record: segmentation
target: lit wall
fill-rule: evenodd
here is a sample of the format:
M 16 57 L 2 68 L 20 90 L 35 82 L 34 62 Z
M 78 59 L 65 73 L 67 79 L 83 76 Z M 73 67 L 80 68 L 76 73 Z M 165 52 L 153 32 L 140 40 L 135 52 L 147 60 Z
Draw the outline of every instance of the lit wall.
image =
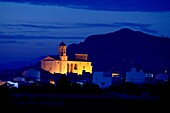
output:
M 83 70 L 84 71 L 87 72 L 92 73 L 92 69 L 91 62 L 76 61 L 75 61 L 68 61 L 67 64 L 67 72 L 78 73 L 76 74 L 82 75 Z
M 84 71 L 87 72 L 92 73 L 92 68 L 91 64 L 92 64 L 91 62 L 77 61 L 70 61 L 62 60 L 64 61 L 60 60 L 54 60 L 49 57 L 47 58 L 46 58 L 42 60 L 41 61 L 41 68 L 47 71 L 48 71 L 53 74 L 56 73 L 67 74 L 68 72 L 77 73 L 78 75 L 82 75 L 83 70 Z
M 75 54 L 75 58 L 81 60 L 87 60 L 88 58 L 87 59 L 88 55 L 86 54 Z
M 43 61 L 42 59 L 41 64 L 41 68 L 45 70 L 51 72 L 49 73 L 54 73 L 55 72 L 57 67 L 56 62 L 57 61 Z

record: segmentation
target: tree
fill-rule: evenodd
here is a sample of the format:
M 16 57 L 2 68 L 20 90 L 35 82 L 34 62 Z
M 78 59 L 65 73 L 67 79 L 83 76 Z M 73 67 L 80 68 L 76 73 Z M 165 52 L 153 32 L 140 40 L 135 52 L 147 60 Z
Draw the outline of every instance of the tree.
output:
M 64 75 L 62 76 L 58 79 L 56 83 L 56 87 L 57 93 L 69 93 L 70 91 L 71 86 L 71 82 L 69 78 L 66 76 Z

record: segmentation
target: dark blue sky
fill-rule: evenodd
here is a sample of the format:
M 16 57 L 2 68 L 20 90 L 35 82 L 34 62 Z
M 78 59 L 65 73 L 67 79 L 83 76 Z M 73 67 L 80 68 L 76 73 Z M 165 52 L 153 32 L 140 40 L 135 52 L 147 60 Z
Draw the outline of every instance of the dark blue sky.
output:
M 55 37 L 59 36 L 78 37 L 87 37 L 88 35 L 112 32 L 121 28 L 126 27 L 133 29 L 142 31 L 156 35 L 162 36 L 166 36 L 170 37 L 169 27 L 170 25 L 170 9 L 168 0 L 103 0 L 58 0 L 0 0 L 0 35 L 9 35 L 44 36 L 55 36 Z
M 170 0 L 0 0 L 0 32 L 1 38 L 4 34 L 7 38 L 0 39 L 0 52 L 1 54 L 0 59 L 3 59 L 3 62 L 10 60 L 24 60 L 24 58 L 30 59 L 39 56 L 46 54 L 57 53 L 57 47 L 59 42 L 54 43 L 56 40 L 48 40 L 48 46 L 41 40 L 27 40 L 26 36 L 32 37 L 37 36 L 63 37 L 70 37 L 68 44 L 81 41 L 75 37 L 86 37 L 93 34 L 100 34 L 104 33 L 113 32 L 120 29 L 125 27 L 151 34 L 159 36 L 165 36 L 170 37 Z M 24 40 L 12 39 L 7 39 L 8 35 L 15 37 L 16 36 L 21 35 Z M 49 52 L 49 48 L 54 48 L 52 49 Z M 11 51 L 12 55 L 8 53 Z M 24 51 L 26 50 L 32 50 L 30 51 Z M 34 47 L 34 49 L 32 48 L 29 47 Z M 21 54 L 26 56 L 19 55 Z M 61 41 L 61 39 L 57 40 Z M 51 45 L 52 47 L 48 47 Z M 25 44 L 21 43 L 24 42 Z
M 102 10 L 119 11 L 151 11 L 155 12 L 160 11 L 170 11 L 170 1 L 168 0 L 0 0 L 0 1 L 11 2 L 29 3 L 33 4 L 44 5 L 55 5 L 68 7 L 75 8 L 80 8 L 98 10 Z

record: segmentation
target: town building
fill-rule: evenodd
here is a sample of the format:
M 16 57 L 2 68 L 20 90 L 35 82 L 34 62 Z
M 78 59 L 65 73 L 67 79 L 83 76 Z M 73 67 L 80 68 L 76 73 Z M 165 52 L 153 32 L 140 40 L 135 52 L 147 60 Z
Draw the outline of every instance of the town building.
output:
M 112 73 L 112 85 L 117 86 L 121 84 L 122 84 L 122 79 L 120 73 Z
M 125 82 L 130 82 L 136 84 L 144 84 L 145 82 L 145 73 L 141 71 L 137 71 L 136 68 L 131 68 L 131 71 L 127 72 L 126 73 L 126 77 Z
M 103 89 L 107 88 L 112 85 L 112 73 L 110 72 L 93 72 L 93 76 L 92 81 L 93 83 L 99 85 L 99 87 Z
M 166 74 L 158 73 L 160 74 L 156 74 L 155 77 L 156 81 L 162 82 L 166 82 L 170 79 L 169 78 L 168 74 L 164 73 Z
M 31 68 L 27 70 L 26 69 L 23 73 L 23 77 L 25 78 L 25 81 L 40 81 L 40 71 L 36 70 L 32 68 Z
M 82 75 L 83 72 L 87 72 L 92 73 L 92 62 L 88 61 L 88 55 L 86 54 L 75 54 L 75 57 L 73 59 L 68 56 L 67 57 L 66 51 L 67 47 L 65 43 L 63 42 L 62 41 L 59 45 L 58 51 L 58 55 L 54 56 L 50 56 L 50 55 L 45 58 L 41 60 L 41 68 L 53 74 L 56 73 L 63 74 L 72 73 L 76 73 L 78 75 Z

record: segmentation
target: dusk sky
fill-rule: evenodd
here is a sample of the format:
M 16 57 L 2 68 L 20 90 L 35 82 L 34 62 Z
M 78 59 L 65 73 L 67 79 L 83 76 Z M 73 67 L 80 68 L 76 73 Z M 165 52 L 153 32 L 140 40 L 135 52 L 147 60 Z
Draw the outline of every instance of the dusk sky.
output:
M 158 36 L 163 36 L 170 37 L 170 0 L 0 0 L 0 33 L 1 37 L 0 42 L 0 54 L 1 63 L 5 63 L 9 61 L 25 60 L 29 60 L 42 55 L 57 54 L 57 47 L 60 42 L 64 40 L 67 45 L 73 43 L 77 43 L 84 40 L 88 36 L 94 34 L 100 34 L 112 32 L 124 27 L 129 28 Z M 56 37 L 56 39 L 51 38 L 49 39 L 43 39 L 39 38 L 35 39 L 29 39 L 29 37 L 33 37 L 35 36 L 43 36 Z M 22 35 L 23 39 L 8 38 L 8 34 L 13 37 L 20 35 Z M 62 37 L 70 37 L 66 40 L 61 38 Z M 2 37 L 5 35 L 7 37 Z

